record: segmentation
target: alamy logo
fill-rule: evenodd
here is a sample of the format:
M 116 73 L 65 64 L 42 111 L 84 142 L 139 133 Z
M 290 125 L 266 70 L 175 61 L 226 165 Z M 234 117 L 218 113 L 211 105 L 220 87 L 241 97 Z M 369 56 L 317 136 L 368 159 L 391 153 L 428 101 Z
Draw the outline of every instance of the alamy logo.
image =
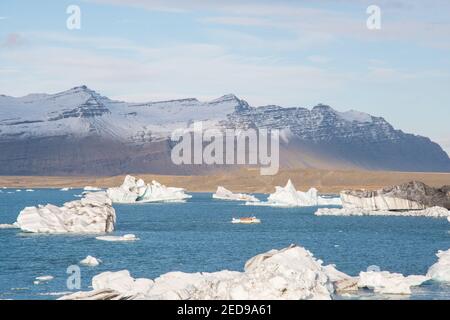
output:
M 81 287 L 81 270 L 79 266 L 77 265 L 71 265 L 67 268 L 66 272 L 69 276 L 66 281 L 66 285 L 69 290 L 79 290 Z
M 375 5 L 371 5 L 367 8 L 366 13 L 370 15 L 369 16 L 366 23 L 368 29 L 371 30 L 380 30 L 381 28 L 381 9 L 379 6 Z
M 214 128 L 203 130 L 203 122 L 195 122 L 191 128 L 175 130 L 171 136 L 171 140 L 178 143 L 172 149 L 171 156 L 172 162 L 177 165 L 187 164 L 226 165 L 260 165 L 260 175 L 274 175 L 278 173 L 279 167 L 279 130 L 255 129 L 240 130 L 228 129 L 221 130 Z
M 66 13 L 70 15 L 67 19 L 66 22 L 67 29 L 72 30 L 77 30 L 81 29 L 81 10 L 79 6 L 75 5 L 71 5 L 67 7 L 66 12 Z

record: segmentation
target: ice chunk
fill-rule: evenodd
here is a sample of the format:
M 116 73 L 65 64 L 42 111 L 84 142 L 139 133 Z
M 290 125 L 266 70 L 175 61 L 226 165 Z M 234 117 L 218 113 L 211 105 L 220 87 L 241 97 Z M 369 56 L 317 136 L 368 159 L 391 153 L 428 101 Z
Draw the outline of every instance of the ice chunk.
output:
M 225 188 L 221 186 L 220 185 L 217 189 L 216 193 L 215 193 L 211 196 L 215 199 L 227 200 L 240 201 L 259 202 L 259 199 L 251 195 L 240 193 L 233 193 Z
M 16 224 L 18 223 L 15 223 L 11 224 L 0 224 L 0 229 L 13 229 L 18 228 L 20 227 Z
M 87 193 L 84 198 L 75 201 L 67 202 L 61 207 L 50 204 L 44 206 L 32 207 L 27 207 L 21 211 L 17 219 L 17 224 L 24 232 L 45 233 L 104 233 L 113 231 L 116 219 L 115 211 L 110 200 L 104 192 Z
M 312 188 L 306 192 L 297 191 L 290 179 L 284 187 L 277 186 L 275 192 L 275 193 L 269 195 L 267 202 L 247 202 L 246 205 L 259 205 L 263 206 L 286 207 L 320 206 L 323 205 L 340 205 L 341 203 L 339 198 L 328 198 L 319 196 L 316 188 Z
M 85 186 L 83 190 L 86 191 L 101 191 L 102 189 L 102 188 L 90 186 Z
M 450 249 L 446 250 L 448 251 L 439 251 L 436 255 L 438 258 L 438 262 L 433 265 L 428 269 L 427 276 L 431 277 L 434 281 L 449 282 L 450 284 Z
M 93 267 L 97 266 L 102 262 L 101 260 L 89 255 L 84 259 L 80 261 L 80 264 L 83 265 Z
M 340 209 L 332 208 L 319 208 L 315 213 L 316 216 L 396 216 L 427 217 L 440 218 L 447 217 L 449 220 L 450 213 L 447 209 L 440 207 L 432 207 L 421 210 L 401 211 L 366 210 L 357 208 L 344 208 Z
M 124 241 L 136 241 L 140 239 L 133 234 L 126 234 L 122 236 L 100 236 L 96 237 L 97 240 L 108 241 L 112 242 L 119 241 L 117 242 Z
M 167 202 L 182 201 L 191 197 L 190 195 L 186 194 L 183 188 L 167 187 L 161 184 L 156 181 L 152 181 L 152 184 L 146 184 L 142 179 L 136 180 L 134 176 L 127 175 L 124 180 L 123 184 L 119 187 L 111 188 L 107 189 L 107 194 L 114 203 L 125 203 L 130 204 L 135 203 L 158 202 Z
M 50 275 L 46 275 L 44 276 L 40 276 L 36 277 L 34 282 L 33 283 L 37 285 L 45 282 L 48 282 L 54 279 L 54 277 Z
M 384 294 L 402 294 L 407 295 L 411 294 L 411 287 L 420 285 L 424 282 L 430 279 L 430 277 L 424 276 L 418 276 L 414 275 L 406 277 L 401 274 L 397 273 L 392 273 L 385 271 L 370 271 L 368 272 L 361 272 L 359 275 L 358 287 L 363 288 L 368 288 L 374 290 L 374 292 Z
M 316 260 L 311 253 L 303 248 L 295 246 L 291 246 L 281 250 L 274 250 L 255 256 L 246 263 L 244 272 L 238 272 L 226 270 L 212 273 L 194 273 L 170 272 L 162 275 L 154 280 L 146 279 L 133 279 L 127 270 L 101 273 L 93 278 L 92 283 L 93 290 L 89 292 L 79 292 L 60 299 L 208 299 L 223 299 L 227 300 L 246 299 L 331 299 L 333 288 L 320 260 Z

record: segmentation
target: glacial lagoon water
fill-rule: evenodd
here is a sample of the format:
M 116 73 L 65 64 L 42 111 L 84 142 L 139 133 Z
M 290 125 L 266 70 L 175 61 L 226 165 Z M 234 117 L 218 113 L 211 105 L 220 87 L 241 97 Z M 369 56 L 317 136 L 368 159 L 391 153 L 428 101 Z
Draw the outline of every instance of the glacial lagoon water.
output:
M 250 207 L 238 202 L 213 200 L 210 193 L 194 193 L 193 198 L 184 203 L 125 205 L 115 205 L 117 220 L 115 235 L 134 233 L 141 240 L 134 242 L 107 242 L 96 240 L 94 235 L 41 235 L 21 233 L 19 229 L 0 229 L 0 299 L 55 299 L 61 294 L 69 291 L 66 285 L 68 266 L 76 264 L 88 255 L 100 258 L 104 263 L 97 267 L 81 267 L 81 290 L 88 290 L 93 276 L 101 272 L 128 269 L 134 277 L 154 278 L 161 274 L 175 270 L 188 272 L 207 271 L 211 272 L 225 269 L 242 271 L 245 261 L 254 255 L 276 248 L 282 248 L 294 243 L 305 247 L 326 264 L 336 264 L 338 269 L 351 275 L 356 275 L 374 264 L 384 270 L 406 274 L 425 274 L 429 266 L 436 262 L 435 252 L 450 248 L 450 224 L 444 219 L 401 217 L 317 217 L 313 215 L 316 207 L 286 209 L 266 207 Z M 26 206 L 50 203 L 60 205 L 67 201 L 75 200 L 82 190 L 76 189 L 65 192 L 57 189 L 37 189 L 33 192 L 2 189 L 0 193 L 0 223 L 13 223 L 21 209 Z M 361 292 L 363 298 L 450 299 L 450 285 L 428 282 L 418 288 L 413 288 L 412 296 L 379 296 L 366 292 Z M 232 217 L 255 215 L 263 221 L 257 225 L 242 225 L 230 223 Z M 36 276 L 52 275 L 54 280 L 36 285 L 32 283 Z M 261 200 L 266 195 L 258 195 Z

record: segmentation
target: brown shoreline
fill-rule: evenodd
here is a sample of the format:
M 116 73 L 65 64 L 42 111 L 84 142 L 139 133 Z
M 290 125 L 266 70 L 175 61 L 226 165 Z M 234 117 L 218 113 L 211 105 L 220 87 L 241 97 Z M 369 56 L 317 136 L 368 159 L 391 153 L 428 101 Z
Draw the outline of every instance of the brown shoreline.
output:
M 305 190 L 315 186 L 321 193 L 336 193 L 345 189 L 377 189 L 385 186 L 398 184 L 414 180 L 418 180 L 435 187 L 450 185 L 450 173 L 395 172 L 375 171 L 318 170 L 314 169 L 283 170 L 274 176 L 259 176 L 259 170 L 251 169 L 244 169 L 237 172 L 221 173 L 203 176 L 178 176 L 147 174 L 132 174 L 149 182 L 155 180 L 170 186 L 182 187 L 192 192 L 214 192 L 219 184 L 235 192 L 269 193 L 274 191 L 274 187 L 278 185 L 285 185 L 288 179 L 292 180 L 298 190 Z M 53 176 L 0 176 L 0 187 L 23 188 L 45 188 L 82 187 L 86 186 L 107 187 L 119 186 L 122 182 L 124 175 L 107 177 Z

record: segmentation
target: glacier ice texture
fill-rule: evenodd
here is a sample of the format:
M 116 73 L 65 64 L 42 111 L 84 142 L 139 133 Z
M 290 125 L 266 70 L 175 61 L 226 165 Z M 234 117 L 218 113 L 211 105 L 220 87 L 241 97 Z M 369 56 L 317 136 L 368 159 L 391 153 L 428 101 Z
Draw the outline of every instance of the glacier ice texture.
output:
M 234 193 L 227 189 L 219 185 L 216 191 L 212 196 L 215 199 L 225 200 L 238 201 L 240 201 L 259 202 L 259 199 L 252 195 L 240 193 Z
M 110 199 L 115 203 L 130 204 L 152 202 L 181 202 L 192 197 L 186 193 L 184 188 L 167 187 L 161 184 L 156 181 L 152 181 L 152 184 L 147 184 L 141 179 L 137 180 L 134 176 L 127 175 L 125 178 L 123 183 L 120 187 L 108 188 L 107 193 Z
M 371 210 L 356 208 L 319 208 L 314 214 L 317 216 L 385 216 L 422 217 L 441 218 L 445 218 L 450 219 L 450 211 L 444 208 L 440 207 L 432 207 L 421 210 L 397 211 L 375 210 Z
M 435 281 L 446 282 L 450 283 L 450 249 L 446 250 L 448 251 L 439 251 L 436 255 L 438 258 L 438 262 L 437 262 L 428 269 L 427 276 L 428 276 Z
M 316 206 L 320 206 L 341 205 L 341 200 L 338 198 L 329 198 L 318 195 L 317 189 L 313 188 L 309 189 L 307 192 L 297 191 L 290 179 L 289 179 L 285 187 L 277 186 L 275 188 L 275 192 L 269 195 L 267 202 L 246 202 L 246 205 L 264 206 L 283 207 L 295 207 Z
M 92 279 L 92 292 L 77 292 L 60 298 L 64 300 L 77 299 L 140 299 L 159 300 L 174 299 L 178 300 L 193 299 L 222 299 L 226 300 L 253 299 L 330 299 L 334 289 L 330 279 L 320 260 L 315 259 L 311 253 L 302 247 L 292 246 L 279 250 L 273 250 L 256 256 L 247 261 L 243 272 L 230 271 L 226 270 L 210 273 L 195 273 L 169 272 L 153 280 L 149 279 L 134 279 L 127 270 L 116 272 L 103 272 Z
M 50 204 L 44 206 L 40 205 L 36 207 L 27 207 L 22 210 L 18 216 L 17 220 L 17 224 L 20 229 L 25 232 L 38 233 L 104 233 L 113 232 L 116 220 L 116 215 L 111 201 L 107 196 L 105 192 L 96 192 L 94 193 L 87 193 L 82 199 L 64 203 L 64 205 L 60 207 Z

